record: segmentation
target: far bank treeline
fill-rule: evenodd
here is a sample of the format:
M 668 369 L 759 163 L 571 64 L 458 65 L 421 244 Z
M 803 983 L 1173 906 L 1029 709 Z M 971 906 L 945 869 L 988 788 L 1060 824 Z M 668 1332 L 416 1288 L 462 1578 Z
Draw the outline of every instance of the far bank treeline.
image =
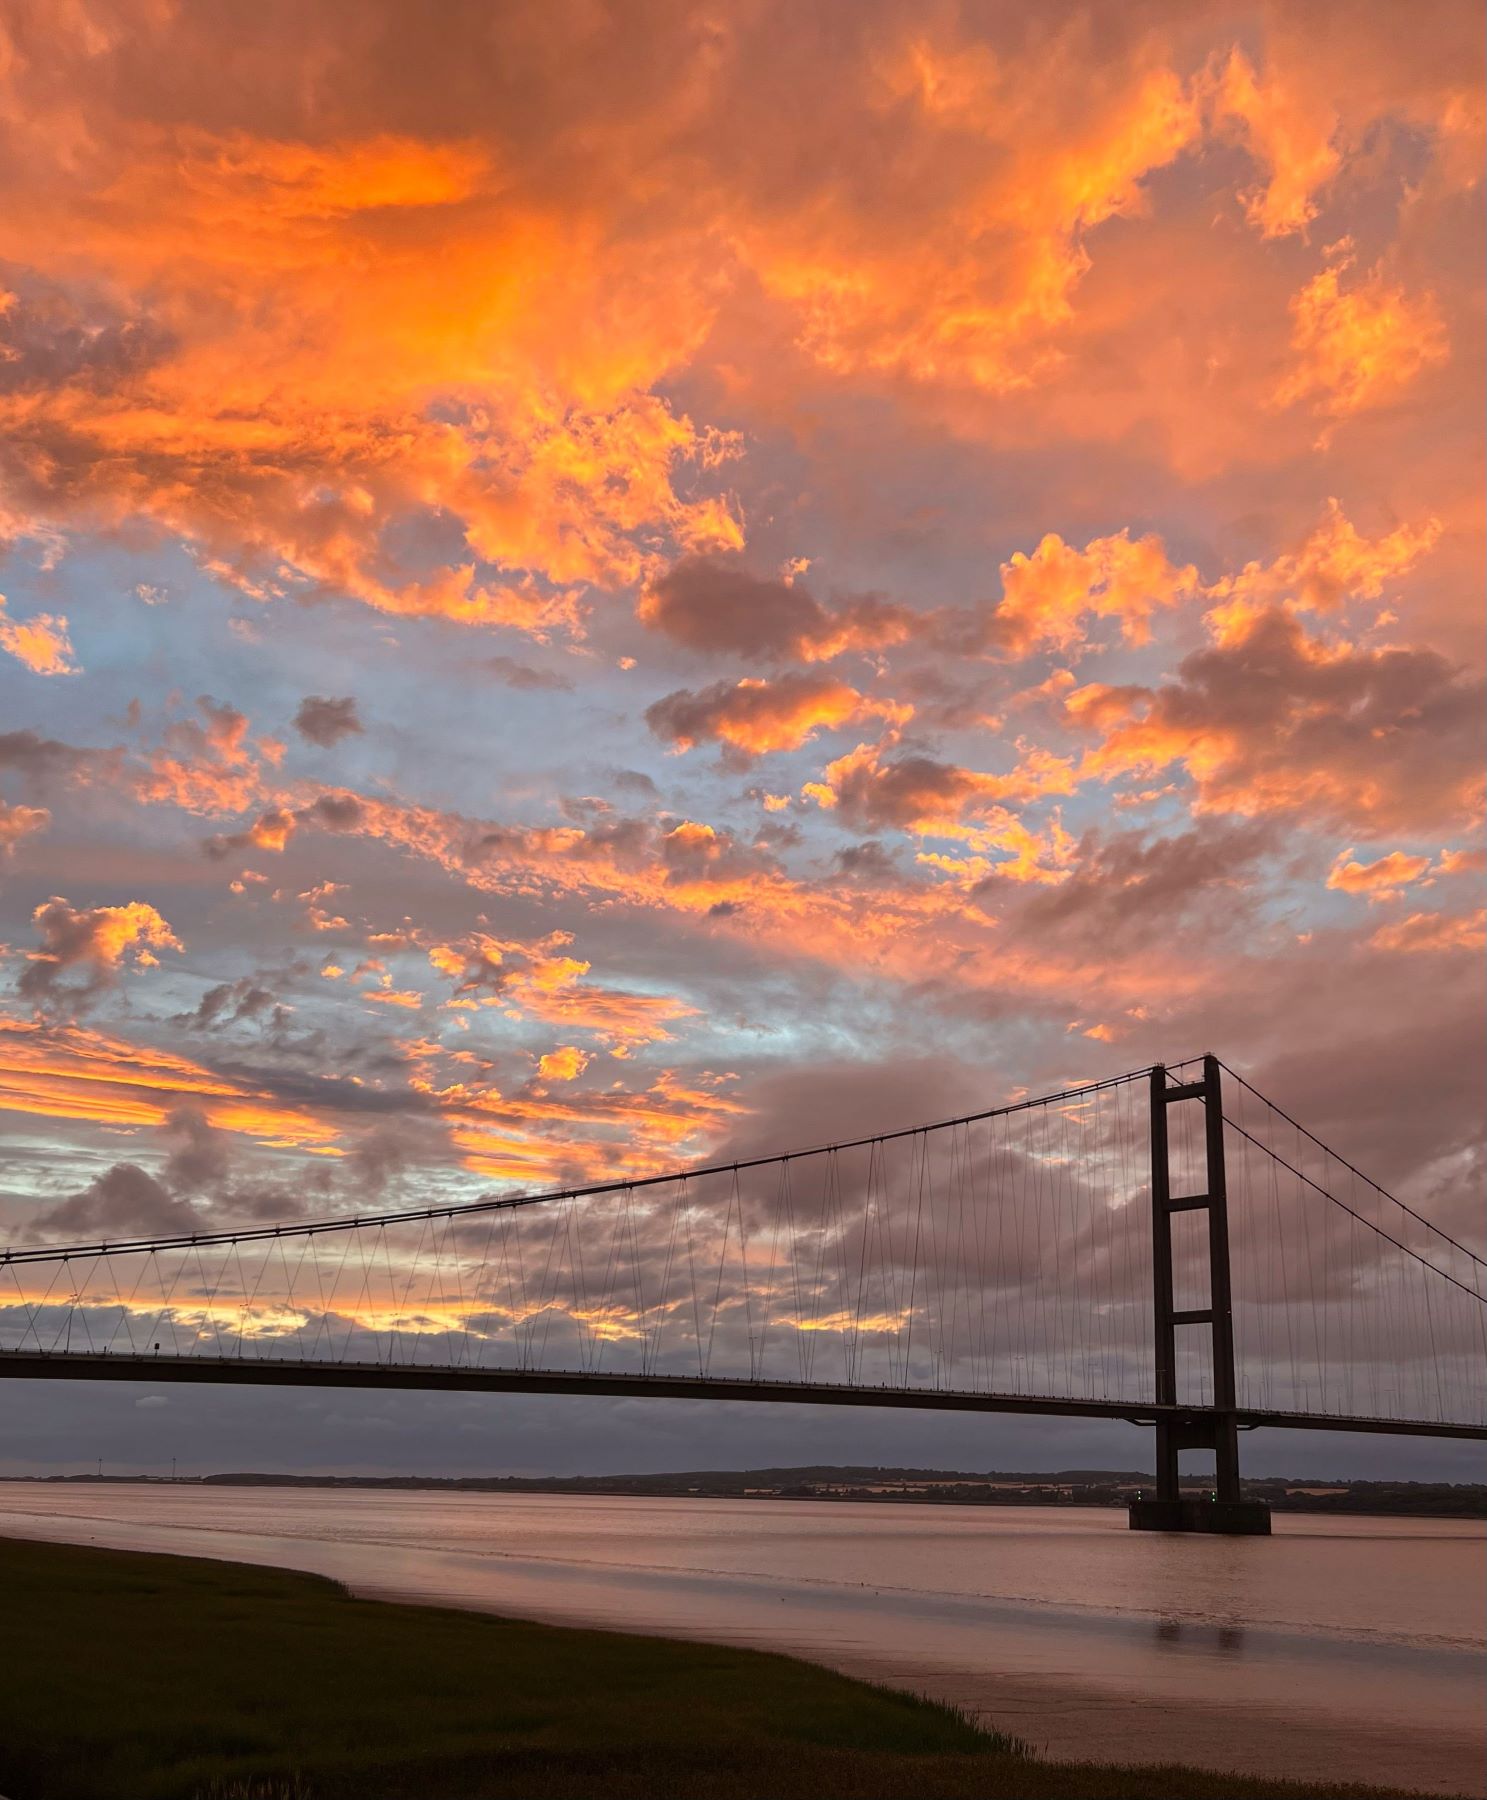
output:
M 1147 1472 L 1080 1469 L 1037 1473 L 981 1473 L 866 1466 L 807 1466 L 750 1470 L 565 1477 L 494 1476 L 474 1477 L 317 1475 L 229 1472 L 177 1478 L 175 1485 L 340 1488 L 473 1492 L 970 1505 L 1125 1506 L 1136 1492 L 1155 1483 Z M 1487 1484 L 1275 1478 L 1244 1481 L 1244 1497 L 1264 1501 L 1277 1511 L 1487 1519 Z M 47 1481 L 161 1483 L 162 1477 L 90 1475 L 40 1477 Z M 1205 1484 L 1196 1479 L 1183 1485 L 1200 1494 Z

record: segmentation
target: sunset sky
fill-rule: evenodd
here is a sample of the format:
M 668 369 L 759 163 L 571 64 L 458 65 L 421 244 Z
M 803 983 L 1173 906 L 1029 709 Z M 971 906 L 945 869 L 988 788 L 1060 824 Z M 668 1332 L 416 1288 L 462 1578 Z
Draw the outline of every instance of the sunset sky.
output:
M 0 1236 L 96 1237 L 407 1204 L 665 1168 L 931 1119 L 1210 1048 L 1431 1219 L 1481 1247 L 1483 21 L 1468 0 L 1058 6 L 872 3 L 225 4 L 70 0 L 10 8 L 0 45 L 0 1129 Z M 665 1409 L 537 1417 L 536 1403 L 443 1402 L 393 1451 L 376 1432 L 418 1402 L 304 1401 L 281 1442 L 270 1396 L 236 1396 L 242 1452 L 374 1465 L 686 1466 L 697 1443 Z M 91 1458 L 111 1428 L 102 1401 L 55 1398 L 40 1463 Z M 808 1441 L 708 1415 L 705 1461 L 780 1460 Z M 875 1455 L 972 1456 L 985 1426 L 893 1423 Z M 830 1426 L 844 1457 L 872 1447 L 858 1418 Z M 1055 1428 L 1002 1441 L 1060 1461 Z M 172 1396 L 181 1419 L 230 1404 Z

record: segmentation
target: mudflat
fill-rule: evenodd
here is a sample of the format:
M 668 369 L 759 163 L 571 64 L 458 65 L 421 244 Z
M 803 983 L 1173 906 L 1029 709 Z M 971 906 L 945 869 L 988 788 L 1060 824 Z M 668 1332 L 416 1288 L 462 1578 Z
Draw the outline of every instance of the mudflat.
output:
M 0 1781 L 15 1800 L 205 1800 L 245 1791 L 268 1800 L 413 1800 L 435 1792 L 452 1800 L 516 1800 L 601 1793 L 624 1800 L 754 1800 L 765 1794 L 784 1800 L 999 1800 L 1381 1800 L 1408 1790 L 1258 1781 L 1175 1767 L 1117 1768 L 1036 1760 L 1009 1738 L 982 1730 L 949 1707 L 766 1652 L 505 1620 L 474 1613 L 360 1600 L 322 1577 L 212 1561 L 0 1539 L 0 1580 L 7 1597 L 7 1638 L 15 1650 L 0 1696 Z
M 1174 1763 L 1270 1778 L 1391 1783 L 1440 1795 L 1481 1793 L 1481 1525 L 1469 1521 L 1283 1518 L 1269 1541 L 1173 1539 L 1129 1532 L 1110 1509 L 928 1507 L 630 1497 L 401 1494 L 155 1485 L 0 1483 L 0 1532 L 202 1557 L 327 1575 L 355 1594 L 566 1625 L 781 1652 L 947 1702 L 983 1726 L 1013 1734 L 1050 1756 L 1100 1763 Z

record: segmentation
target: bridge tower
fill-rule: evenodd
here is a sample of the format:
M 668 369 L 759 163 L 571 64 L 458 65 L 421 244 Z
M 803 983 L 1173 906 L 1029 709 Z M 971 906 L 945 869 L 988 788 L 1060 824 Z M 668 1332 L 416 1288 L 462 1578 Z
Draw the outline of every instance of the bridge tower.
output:
M 1239 1534 L 1269 1534 L 1269 1508 L 1260 1502 L 1244 1502 L 1240 1486 L 1233 1327 L 1221 1071 L 1217 1056 L 1206 1054 L 1199 1080 L 1173 1085 L 1163 1064 L 1150 1073 L 1150 1134 L 1154 1309 L 1155 1401 L 1162 1410 L 1156 1417 L 1156 1498 L 1133 1502 L 1129 1524 L 1136 1529 L 1186 1530 Z M 1201 1210 L 1207 1213 L 1208 1304 L 1178 1311 L 1174 1303 L 1172 1220 L 1177 1213 Z M 1169 1109 L 1184 1102 L 1203 1106 L 1204 1192 L 1174 1195 L 1170 1154 Z M 1177 1329 L 1205 1325 L 1210 1332 L 1213 1404 L 1181 1409 L 1177 1387 Z M 1184 1501 L 1179 1484 L 1179 1454 L 1184 1449 L 1212 1450 L 1216 1475 L 1209 1499 Z

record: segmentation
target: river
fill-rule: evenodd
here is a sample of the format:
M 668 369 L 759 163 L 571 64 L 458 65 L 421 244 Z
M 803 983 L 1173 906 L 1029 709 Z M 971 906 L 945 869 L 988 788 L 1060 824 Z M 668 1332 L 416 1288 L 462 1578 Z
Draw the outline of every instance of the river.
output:
M 781 1649 L 953 1701 L 1057 1757 L 1177 1761 L 1265 1774 L 1391 1782 L 1447 1794 L 1483 1794 L 1484 1526 L 1468 1521 L 1277 1515 L 1270 1540 L 1130 1533 L 1120 1510 L 337 1490 L 0 1482 L 0 1533 L 214 1557 L 323 1572 L 365 1596 L 423 1600 L 521 1616 Z

